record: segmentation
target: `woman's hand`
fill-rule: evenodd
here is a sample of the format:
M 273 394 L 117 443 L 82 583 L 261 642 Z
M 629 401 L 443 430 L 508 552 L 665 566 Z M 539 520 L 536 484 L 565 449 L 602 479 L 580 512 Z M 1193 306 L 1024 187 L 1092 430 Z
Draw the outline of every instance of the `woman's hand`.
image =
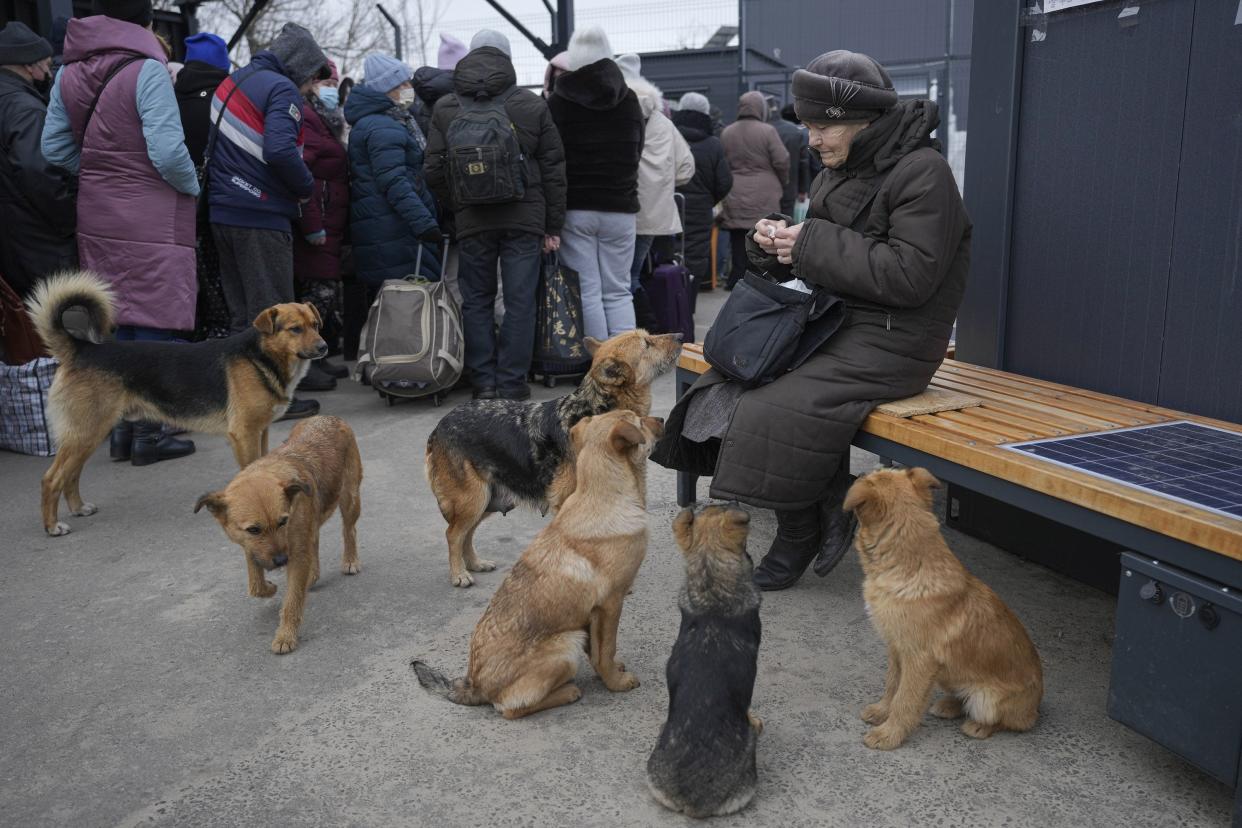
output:
M 757 244 L 766 252 L 770 254 L 776 254 L 775 240 L 776 234 L 787 227 L 785 220 L 773 220 L 765 218 L 757 222 L 753 233 L 753 237 Z
M 792 264 L 792 252 L 798 238 L 802 224 L 798 224 L 791 227 L 786 227 L 777 231 L 775 237 L 772 241 L 773 246 L 772 250 L 781 264 Z

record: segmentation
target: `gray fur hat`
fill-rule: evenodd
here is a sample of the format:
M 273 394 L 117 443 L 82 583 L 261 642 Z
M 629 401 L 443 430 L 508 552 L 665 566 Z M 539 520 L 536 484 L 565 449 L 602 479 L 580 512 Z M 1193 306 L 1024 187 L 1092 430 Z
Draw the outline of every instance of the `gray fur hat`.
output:
M 821 55 L 794 73 L 792 84 L 796 115 L 804 122 L 821 123 L 832 121 L 871 120 L 897 104 L 898 97 L 889 74 L 878 62 L 866 55 L 845 50 L 836 50 Z
M 290 22 L 285 24 L 268 48 L 279 60 L 284 68 L 287 76 L 298 86 L 313 78 L 328 79 L 332 75 L 328 66 L 328 59 L 309 31 L 300 25 Z

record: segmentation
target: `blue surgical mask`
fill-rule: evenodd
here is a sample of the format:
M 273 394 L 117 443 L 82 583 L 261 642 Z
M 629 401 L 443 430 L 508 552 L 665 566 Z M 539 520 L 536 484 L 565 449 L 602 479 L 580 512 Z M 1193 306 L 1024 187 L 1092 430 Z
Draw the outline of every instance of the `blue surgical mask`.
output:
M 324 106 L 328 110 L 333 110 L 337 108 L 339 104 L 339 91 L 336 87 L 326 86 L 322 86 L 317 90 L 317 94 Z

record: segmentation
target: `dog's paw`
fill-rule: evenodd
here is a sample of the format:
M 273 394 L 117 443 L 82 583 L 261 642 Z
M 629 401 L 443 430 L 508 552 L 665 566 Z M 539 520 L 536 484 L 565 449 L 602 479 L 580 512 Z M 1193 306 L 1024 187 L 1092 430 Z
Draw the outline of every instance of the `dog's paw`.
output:
M 47 534 L 52 537 L 58 537 L 66 535 L 72 531 L 68 524 L 61 522 L 57 522 L 52 528 L 46 529 Z
M 997 731 L 997 725 L 982 723 L 972 719 L 968 719 L 961 727 L 961 732 L 970 737 L 976 739 L 987 739 Z
M 764 726 L 763 719 L 755 714 L 753 711 L 748 711 L 747 715 L 750 726 L 755 730 L 757 735 L 762 734 Z
M 472 572 L 489 572 L 496 570 L 496 562 L 488 560 L 477 559 L 472 562 L 466 562 L 467 569 Z
M 876 703 L 867 706 L 861 712 L 861 719 L 865 722 L 872 725 L 881 725 L 887 720 L 889 713 L 888 708 L 880 703 Z
M 288 633 L 284 633 L 278 632 L 271 645 L 271 649 L 273 653 L 278 655 L 290 653 L 298 647 L 298 640 L 295 634 Z
M 880 750 L 891 750 L 896 748 L 904 742 L 906 735 L 896 729 L 884 725 L 871 728 L 864 737 L 864 743 L 868 748 Z
M 98 508 L 94 504 L 84 501 L 78 509 L 71 511 L 71 514 L 75 516 L 90 516 L 98 512 Z
M 265 598 L 270 597 L 277 592 L 277 587 L 272 583 L 265 580 L 257 589 L 252 588 L 247 592 L 251 597 Z
M 567 699 L 566 704 L 571 704 L 581 699 L 582 695 L 581 689 L 576 685 L 571 685 L 571 687 L 567 692 Z
M 937 718 L 948 719 L 955 719 L 963 715 L 963 709 L 961 700 L 955 696 L 944 696 L 937 701 L 930 709 L 930 713 Z
M 360 561 L 355 560 L 355 561 L 342 563 L 341 572 L 346 575 L 351 575 L 358 574 L 361 569 Z
M 626 692 L 640 686 L 640 680 L 632 673 L 619 671 L 611 682 L 604 682 L 611 692 Z
M 470 587 L 473 585 L 474 581 L 473 577 L 467 572 L 464 571 L 460 573 L 451 573 L 450 578 L 451 582 L 454 587 Z

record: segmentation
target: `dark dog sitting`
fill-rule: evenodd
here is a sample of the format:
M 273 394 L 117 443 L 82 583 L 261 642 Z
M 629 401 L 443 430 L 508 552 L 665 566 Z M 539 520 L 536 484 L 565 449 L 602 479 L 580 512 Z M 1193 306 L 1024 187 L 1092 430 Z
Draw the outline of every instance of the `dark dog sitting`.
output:
M 756 783 L 756 744 L 763 722 L 750 711 L 760 637 L 760 595 L 752 581 L 753 564 L 745 550 L 750 516 L 740 509 L 717 506 L 705 508 L 697 517 L 689 509 L 679 513 L 672 530 L 686 558 L 686 583 L 679 601 L 682 617 L 679 635 L 667 665 L 669 715 L 647 765 L 649 786 L 656 800 L 669 809 L 697 818 L 736 813 L 752 800 Z
M 454 586 L 467 587 L 473 584 L 472 572 L 493 570 L 495 563 L 479 559 L 473 547 L 474 530 L 492 512 L 506 513 L 521 503 L 545 511 L 557 508 L 574 489 L 573 460 L 568 433 L 579 420 L 614 410 L 631 410 L 641 417 L 650 414 L 652 382 L 672 366 L 680 350 L 680 334 L 651 335 L 639 330 L 617 335 L 602 344 L 589 338 L 585 341 L 593 358 L 590 370 L 574 392 L 562 398 L 541 402 L 482 400 L 461 405 L 442 418 L 427 440 L 425 466 L 429 484 L 448 526 L 446 532 L 449 550 L 450 580 Z

